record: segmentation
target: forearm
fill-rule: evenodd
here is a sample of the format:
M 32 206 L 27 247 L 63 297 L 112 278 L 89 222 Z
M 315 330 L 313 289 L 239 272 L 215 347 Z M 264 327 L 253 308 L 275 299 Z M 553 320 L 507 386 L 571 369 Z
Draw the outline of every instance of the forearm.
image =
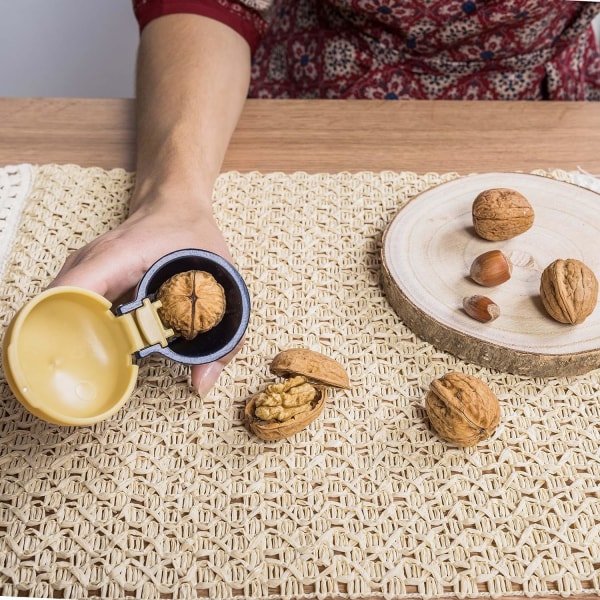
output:
M 210 201 L 214 182 L 220 171 L 225 153 L 246 98 L 250 68 L 250 50 L 246 41 L 237 33 L 222 23 L 198 15 L 176 14 L 156 19 L 144 29 L 140 42 L 137 73 L 137 185 L 131 209 L 136 210 L 141 203 L 163 202 L 177 194 L 178 202 L 205 203 Z

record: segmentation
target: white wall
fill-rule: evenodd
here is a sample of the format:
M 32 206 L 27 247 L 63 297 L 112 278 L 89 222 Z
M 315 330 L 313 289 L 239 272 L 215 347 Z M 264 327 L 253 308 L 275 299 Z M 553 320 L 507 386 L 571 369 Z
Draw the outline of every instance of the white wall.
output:
M 132 10 L 131 0 L 0 0 L 0 96 L 66 97 L 134 97 L 135 58 L 138 40 L 138 29 Z

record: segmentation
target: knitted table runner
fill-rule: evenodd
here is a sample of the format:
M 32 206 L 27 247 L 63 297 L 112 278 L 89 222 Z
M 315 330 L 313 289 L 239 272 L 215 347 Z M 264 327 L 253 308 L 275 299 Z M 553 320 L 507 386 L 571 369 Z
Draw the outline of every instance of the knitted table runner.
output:
M 395 315 L 380 287 L 380 244 L 382 231 L 401 206 L 417 193 L 458 175 L 381 172 L 350 174 L 222 174 L 215 189 L 215 213 L 250 290 L 253 310 L 246 343 L 207 398 L 200 399 L 189 385 L 187 368 L 157 356 L 141 360 L 137 390 L 122 410 L 109 420 L 90 427 L 53 426 L 29 414 L 13 396 L 2 375 L 0 391 L 0 595 L 64 598 L 144 599 L 233 598 L 407 598 L 600 594 L 600 371 L 567 379 L 533 379 L 500 373 L 460 361 L 416 337 Z M 0 248 L 4 255 L 0 288 L 0 333 L 5 329 L 16 310 L 48 285 L 69 253 L 123 220 L 135 177 L 128 172 L 53 165 L 0 168 Z M 349 372 L 353 388 L 332 393 L 321 417 L 295 436 L 278 442 L 261 442 L 243 427 L 243 410 L 247 397 L 272 380 L 267 367 L 278 350 L 302 345 L 341 360 Z M 431 381 L 453 369 L 485 379 L 501 401 L 502 423 L 493 438 L 469 450 L 444 444 L 430 429 L 422 403 Z M 555 171 L 544 175 L 570 180 L 571 174 Z

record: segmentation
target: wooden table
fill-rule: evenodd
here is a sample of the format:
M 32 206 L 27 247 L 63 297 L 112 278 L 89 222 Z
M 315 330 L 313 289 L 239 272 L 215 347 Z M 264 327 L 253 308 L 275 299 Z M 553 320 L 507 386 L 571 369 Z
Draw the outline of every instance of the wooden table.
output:
M 592 174 L 600 174 L 600 103 L 569 102 L 373 101 L 313 100 L 248 100 L 223 165 L 224 170 L 252 171 L 316 172 L 402 170 L 420 173 L 456 171 L 463 174 L 498 170 L 573 169 L 581 168 Z M 134 169 L 134 101 L 129 99 L 32 99 L 0 98 L 0 165 L 22 163 L 73 163 L 83 166 Z
M 341 171 L 380 170 L 469 173 L 499 170 L 570 169 L 582 168 L 591 173 L 600 174 L 600 103 L 551 102 L 363 101 L 310 100 L 306 101 L 266 101 L 248 100 L 222 170 L 336 172 Z M 0 98 L 0 165 L 24 163 L 73 163 L 83 166 L 134 169 L 134 104 L 133 100 L 53 99 L 32 99 Z M 577 594 L 569 596 L 573 600 L 596 600 L 598 595 Z

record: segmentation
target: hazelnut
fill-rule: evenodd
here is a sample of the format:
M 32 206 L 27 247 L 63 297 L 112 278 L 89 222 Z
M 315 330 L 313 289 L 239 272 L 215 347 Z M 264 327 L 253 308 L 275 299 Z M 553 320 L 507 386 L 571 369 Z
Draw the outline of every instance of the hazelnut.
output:
M 497 397 L 483 381 L 474 376 L 453 372 L 447 374 L 431 383 L 429 391 L 425 399 L 425 408 L 432 427 L 441 438 L 451 443 L 464 447 L 474 446 L 479 442 L 490 437 L 494 433 L 500 422 L 500 407 Z
M 500 310 L 499 306 L 486 296 L 478 295 L 474 295 L 463 299 L 463 307 L 466 313 L 471 317 L 482 322 L 489 322 L 494 320 L 500 316 Z
M 473 262 L 470 269 L 470 277 L 477 283 L 481 285 L 490 287 L 499 285 L 510 279 L 512 272 L 512 263 L 501 250 L 492 250 L 479 255 Z
M 583 322 L 595 309 L 598 297 L 598 282 L 592 270 L 582 262 L 576 259 L 557 259 L 545 268 L 542 274 L 540 284 L 540 295 L 543 306 L 549 315 L 557 321 L 567 324 L 577 324 Z
M 472 205 L 472 217 L 475 230 L 478 235 L 486 240 L 495 241 L 506 240 L 525 232 L 533 225 L 534 217 L 534 211 L 528 200 L 518 191 L 507 188 L 493 188 L 481 192 L 475 199 Z
M 156 299 L 160 301 L 161 305 L 158 309 L 159 316 L 164 325 L 187 340 L 193 339 L 200 333 L 210 330 L 220 322 L 225 313 L 226 306 L 224 289 L 211 274 L 204 271 L 193 270 L 176 274 L 161 285 L 156 295 Z

